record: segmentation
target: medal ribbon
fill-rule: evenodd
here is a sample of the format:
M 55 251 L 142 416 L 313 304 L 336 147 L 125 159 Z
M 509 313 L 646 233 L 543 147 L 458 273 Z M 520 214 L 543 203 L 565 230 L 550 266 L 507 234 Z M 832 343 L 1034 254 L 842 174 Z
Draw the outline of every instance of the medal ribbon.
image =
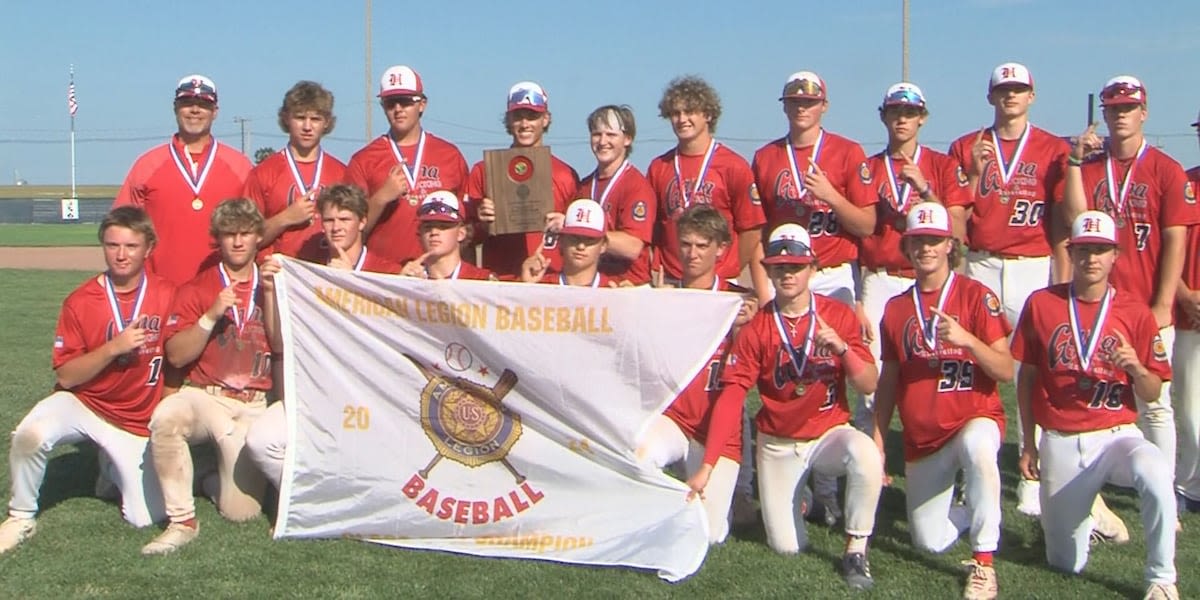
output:
M 674 156 L 674 169 L 678 188 L 683 198 L 683 203 L 685 208 L 690 206 L 692 198 L 703 184 L 710 162 L 718 145 L 714 140 L 712 140 L 704 155 L 697 177 L 694 182 L 691 192 L 688 192 L 685 187 L 680 165 L 679 153 L 677 149 Z
M 596 196 L 597 183 L 599 179 L 599 169 L 593 172 L 589 197 L 593 200 L 598 202 L 602 208 L 605 207 L 606 201 L 609 194 L 616 185 L 618 180 L 630 165 L 627 158 L 617 170 L 598 199 Z
M 315 165 L 313 180 L 311 184 L 307 185 L 304 182 L 293 154 L 289 145 L 283 149 L 287 164 L 301 196 L 306 195 L 320 184 L 323 165 L 323 161 L 325 154 L 323 149 L 318 149 L 318 153 Z
M 784 346 L 790 356 L 793 369 L 798 379 L 802 379 L 807 366 L 816 328 L 815 296 L 810 290 L 810 303 L 808 313 L 809 322 L 801 353 L 798 353 L 785 329 L 779 305 L 773 301 L 775 310 L 773 314 L 776 328 L 780 336 Z
M 244 315 L 238 311 L 237 306 L 231 307 L 234 323 L 238 333 L 240 335 L 244 329 L 247 322 L 253 314 L 255 307 L 255 299 L 259 285 L 259 271 L 256 263 L 253 267 L 252 284 L 246 311 Z M 231 281 L 223 263 L 218 265 L 219 273 L 223 287 L 228 287 Z
M 915 307 L 916 316 L 920 325 L 924 342 L 929 350 L 935 354 L 937 353 L 936 327 L 940 317 L 933 315 L 929 320 L 925 320 L 925 308 L 921 300 L 918 285 L 914 284 L 910 290 Z M 938 300 L 937 309 L 943 312 L 955 278 L 955 273 L 951 271 L 943 285 Z
M 355 264 L 352 270 L 356 272 L 361 272 L 363 269 L 367 255 L 367 247 L 364 245 L 361 250 L 360 255 Z
M 426 132 L 422 130 L 418 140 L 415 159 L 411 170 L 397 143 L 389 137 L 390 147 L 397 163 L 401 166 L 409 186 L 409 193 L 416 193 L 417 182 L 422 164 L 426 140 Z
M 904 215 L 909 203 L 912 191 L 912 187 L 911 183 L 906 181 L 903 185 L 898 187 L 897 180 L 893 167 L 892 159 L 890 155 L 885 154 L 884 160 L 889 188 L 892 194 L 894 207 L 899 214 Z M 915 164 L 919 164 L 922 148 L 919 144 L 911 161 Z
M 210 148 L 204 160 L 204 166 L 198 176 L 195 172 L 195 165 L 188 156 L 186 168 L 183 160 L 173 141 L 168 144 L 169 152 L 185 182 L 198 199 L 200 192 L 215 161 L 214 160 L 217 148 L 217 143 L 214 138 L 210 143 Z M 184 153 L 188 152 L 185 146 Z
M 1086 373 L 1089 371 L 1092 359 L 1097 349 L 1102 329 L 1106 321 L 1114 291 L 1110 286 L 1106 292 L 1096 316 L 1090 333 L 1085 342 L 1083 338 L 1074 285 L 1072 284 L 1070 288 L 1068 307 L 1069 311 L 1072 340 L 1076 348 L 1082 370 Z
M 128 325 L 134 322 L 138 319 L 145 296 L 147 277 L 144 271 L 138 286 L 135 303 L 131 317 L 127 321 L 122 315 L 119 304 L 116 297 L 116 292 L 111 279 L 107 272 L 104 276 L 105 293 L 107 298 L 114 321 L 115 327 L 118 334 L 122 332 Z
M 600 274 L 598 270 L 594 277 L 592 282 L 589 287 L 594 288 L 598 288 L 600 281 Z M 560 272 L 559 279 L 560 286 L 568 286 L 570 285 L 567 281 L 564 274 Z M 453 278 L 457 279 L 457 274 L 458 272 L 457 267 Z M 461 262 L 458 266 L 461 267 Z
M 1025 128 L 1020 136 L 1010 163 L 1006 165 L 1001 146 L 1001 142 L 996 133 L 995 128 L 991 129 L 991 136 L 995 149 L 995 158 L 998 169 L 1000 172 L 1002 183 L 1002 187 L 1006 187 L 1016 170 L 1029 137 L 1031 127 L 1028 122 Z
M 789 137 L 787 140 L 787 156 L 792 179 L 797 192 L 797 200 L 802 200 L 808 193 L 799 174 L 799 170 L 795 157 L 796 148 L 793 146 Z M 820 129 L 817 140 L 812 147 L 813 149 L 810 158 L 810 165 L 807 171 L 812 172 L 813 166 L 818 162 L 824 139 L 824 130 Z
M 1148 146 L 1144 138 L 1132 163 L 1126 173 L 1118 195 L 1114 182 L 1114 162 L 1110 151 L 1106 158 L 1106 181 L 1109 197 L 1114 204 L 1115 216 L 1121 216 L 1124 212 L 1127 197 L 1136 168 Z

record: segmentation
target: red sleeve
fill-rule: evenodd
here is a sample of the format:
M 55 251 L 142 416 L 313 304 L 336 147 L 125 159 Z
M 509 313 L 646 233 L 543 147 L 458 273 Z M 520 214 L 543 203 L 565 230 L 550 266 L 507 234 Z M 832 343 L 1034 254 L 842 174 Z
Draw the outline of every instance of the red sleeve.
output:
M 958 203 L 953 205 L 947 204 L 947 206 L 958 206 L 969 207 L 973 206 L 975 200 L 974 191 L 967 187 L 967 171 L 969 167 L 970 156 L 969 154 L 970 150 L 966 146 L 965 137 L 957 140 L 952 143 L 948 150 L 948 155 L 951 160 L 951 164 L 956 170 L 956 176 L 960 177 L 959 182 L 961 193 L 958 199 Z
M 360 188 L 369 196 L 372 191 L 370 188 L 367 174 L 365 170 L 363 155 L 364 150 L 361 150 L 352 157 L 346 169 L 345 176 L 345 181 Z
M 868 207 L 878 203 L 879 197 L 874 192 L 870 185 L 870 171 L 866 156 L 860 145 L 852 142 L 845 151 L 843 168 L 846 179 L 845 185 L 847 198 L 853 205 L 860 207 Z M 864 183 L 864 172 L 868 175 Z
M 166 342 L 177 333 L 193 326 L 216 298 L 209 298 L 207 305 L 201 295 L 203 289 L 195 279 L 193 281 L 178 289 L 171 304 L 171 308 L 167 320 L 166 325 L 163 329 L 163 338 L 164 348 Z
M 765 224 L 766 220 L 760 203 L 756 201 L 758 195 L 757 191 L 752 191 L 754 184 L 754 176 L 748 165 L 739 157 L 735 163 L 731 164 L 727 170 L 726 186 L 730 197 L 730 207 L 733 217 L 732 227 L 736 233 L 739 233 L 758 228 Z
M 1048 203 L 1056 203 L 1062 201 L 1065 193 L 1065 176 L 1067 165 L 1067 158 L 1071 148 L 1065 141 L 1055 138 L 1056 142 L 1052 148 L 1052 155 L 1047 166 L 1047 171 L 1044 179 L 1045 191 Z
M 262 168 L 253 168 L 247 176 L 243 191 L 243 196 L 253 201 L 264 218 L 269 218 L 274 215 L 268 214 L 266 205 L 267 193 L 263 186 L 259 176 L 262 172 Z
M 1161 338 L 1156 322 L 1151 314 L 1147 312 L 1138 320 L 1136 334 L 1139 359 L 1149 371 L 1158 376 L 1164 381 L 1170 381 L 1172 377 L 1171 367 L 1168 361 L 1169 350 Z
M 1200 222 L 1200 213 L 1197 209 L 1195 194 L 1182 167 L 1173 161 L 1165 157 L 1160 163 L 1165 171 L 1162 175 L 1162 199 L 1160 227 L 1164 229 L 1171 226 L 1190 225 Z
M 1021 313 L 1010 347 L 1014 359 L 1021 363 L 1030 365 L 1040 368 L 1044 365 L 1033 321 L 1033 302 L 1036 296 L 1032 295 L 1026 301 Z
M 56 329 L 52 358 L 52 368 L 57 369 L 71 360 L 88 352 L 80 320 L 70 296 L 63 307 Z
M 466 185 L 466 195 L 470 203 L 474 204 L 483 199 L 486 195 L 484 176 L 484 161 L 479 161 L 471 168 Z
M 729 442 L 738 431 L 742 423 L 742 416 L 744 409 L 744 402 L 747 389 L 736 385 L 726 385 L 722 390 L 713 407 L 710 421 L 708 434 L 705 441 L 704 464 L 714 466 L 721 456 Z
M 143 206 L 145 197 L 144 184 L 153 174 L 157 167 L 157 162 L 155 158 L 158 149 L 156 148 L 139 157 L 132 166 L 119 191 L 114 201 L 113 208 L 126 205 Z
M 899 362 L 901 352 L 897 349 L 895 339 L 892 330 L 892 324 L 895 320 L 894 313 L 899 310 L 897 302 L 889 301 L 885 307 L 884 313 L 879 324 L 881 357 L 881 361 L 889 362 Z
M 977 337 L 990 346 L 998 340 L 1007 337 L 1012 331 L 1012 327 L 1008 321 L 1000 301 L 992 291 L 979 283 L 979 289 L 973 302 L 972 310 L 975 322 L 979 324 L 980 329 Z
M 618 212 L 616 216 L 616 229 L 632 235 L 647 244 L 651 244 L 653 240 L 653 232 L 657 214 L 657 207 L 653 190 L 644 178 L 640 177 L 634 179 L 623 199 L 622 205 L 617 208 Z M 587 193 L 579 196 L 586 197 Z
M 959 206 L 969 206 L 970 204 L 967 186 L 968 182 L 965 172 L 956 160 L 951 157 L 947 156 L 939 161 L 939 169 L 937 176 L 940 185 L 939 196 L 943 205 L 948 207 Z
M 866 363 L 874 363 L 874 357 L 871 351 L 862 338 L 861 331 L 857 317 L 852 310 L 848 310 L 840 311 L 841 317 L 837 329 L 838 334 L 848 345 L 850 351 L 855 353 L 858 357 Z

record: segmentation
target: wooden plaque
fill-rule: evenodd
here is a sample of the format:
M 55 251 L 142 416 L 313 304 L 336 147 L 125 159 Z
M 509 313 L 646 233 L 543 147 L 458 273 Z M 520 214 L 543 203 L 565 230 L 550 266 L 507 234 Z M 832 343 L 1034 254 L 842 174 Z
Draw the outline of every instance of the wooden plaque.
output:
M 543 231 L 545 227 L 545 215 L 554 210 L 551 151 L 547 146 L 498 150 L 485 150 L 486 195 L 494 201 L 496 210 L 496 219 L 489 229 L 492 235 Z

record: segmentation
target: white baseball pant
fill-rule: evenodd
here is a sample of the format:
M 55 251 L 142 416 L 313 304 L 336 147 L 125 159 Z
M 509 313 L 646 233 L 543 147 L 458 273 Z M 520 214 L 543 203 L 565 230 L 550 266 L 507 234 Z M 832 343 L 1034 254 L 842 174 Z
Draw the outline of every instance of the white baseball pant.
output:
M 163 498 L 148 450 L 148 439 L 118 428 L 97 415 L 70 392 L 58 391 L 40 401 L 15 428 L 9 456 L 12 494 L 9 506 L 9 516 L 20 518 L 34 518 L 38 511 L 38 500 L 50 452 L 60 444 L 91 440 L 97 444 L 101 453 L 109 457 L 109 476 L 121 491 L 123 519 L 136 527 L 144 527 L 165 519 Z
M 250 458 L 268 480 L 280 490 L 281 486 L 284 461 L 288 444 L 288 438 L 286 412 L 282 402 L 275 402 L 268 407 L 259 418 L 252 423 L 247 432 L 245 442 L 245 449 Z
M 265 394 L 260 394 L 253 401 L 245 402 L 210 393 L 200 388 L 185 386 L 179 391 L 164 398 L 151 417 L 151 452 L 163 494 L 167 515 L 171 522 L 182 522 L 195 517 L 195 502 L 192 493 L 194 468 L 189 445 L 212 441 L 217 451 L 219 484 L 216 501 L 218 510 L 225 518 L 235 521 L 245 521 L 260 514 L 266 481 L 243 451 L 246 434 L 249 427 L 266 409 Z
M 1161 450 L 1164 458 L 1167 462 L 1168 471 L 1174 478 L 1176 467 L 1177 434 L 1174 412 L 1171 401 L 1172 382 L 1163 380 L 1158 402 L 1148 402 L 1135 396 L 1138 413 L 1138 424 L 1147 439 Z M 1173 348 L 1175 341 L 1175 329 L 1173 325 L 1159 329 L 1158 333 L 1166 348 Z M 1168 362 L 1170 365 L 1171 353 L 1168 351 Z
M 864 269 L 859 299 L 863 304 L 864 310 L 869 320 L 873 335 L 868 345 L 875 360 L 877 369 L 882 369 L 879 327 L 887 302 L 893 297 L 907 291 L 916 282 L 912 278 L 890 275 L 883 269 L 869 271 Z M 874 417 L 873 412 L 874 394 L 862 395 L 862 401 L 855 411 L 855 425 L 864 432 L 870 432 L 873 427 Z
M 684 461 L 687 478 L 695 474 L 703 463 L 705 447 L 697 441 L 687 437 L 674 421 L 663 415 L 657 415 L 649 426 L 637 451 L 639 459 L 648 461 L 658 470 L 680 461 Z M 716 545 L 724 542 L 729 532 L 732 500 L 739 474 L 739 464 L 722 455 L 714 466 L 701 501 L 706 513 L 709 527 L 709 543 Z
M 1175 472 L 1176 490 L 1185 497 L 1194 500 L 1200 500 L 1200 331 L 1177 330 L 1173 350 L 1173 379 L 1171 383 L 1178 409 L 1178 461 Z
M 1110 429 L 1073 434 L 1044 430 L 1040 442 L 1041 520 L 1045 536 L 1047 560 L 1052 568 L 1078 573 L 1086 566 L 1092 528 L 1091 507 L 1102 486 L 1107 483 L 1135 489 L 1139 494 L 1141 516 L 1146 534 L 1147 555 L 1144 576 L 1148 583 L 1174 584 L 1177 578 L 1174 564 L 1176 509 L 1169 471 L 1161 450 L 1147 440 L 1138 428 L 1127 425 Z
M 905 463 L 907 511 L 914 545 L 924 550 L 939 554 L 953 545 L 963 531 L 969 531 L 969 540 L 972 550 L 978 552 L 992 552 L 998 548 L 1001 520 L 1001 485 L 998 462 L 1001 439 L 998 424 L 990 418 L 980 417 L 971 420 L 938 451 L 917 461 Z M 966 501 L 966 512 L 951 509 L 955 480 L 959 469 L 964 473 Z
M 808 544 L 806 526 L 798 504 L 794 501 L 797 488 L 803 485 L 810 472 L 827 476 L 833 479 L 844 475 L 847 479 L 845 499 L 846 534 L 857 536 L 870 536 L 873 532 L 877 506 L 882 487 L 882 466 L 879 452 L 871 438 L 849 425 L 842 425 L 830 429 L 814 440 L 803 441 L 758 434 L 757 454 L 759 493 L 768 544 L 776 552 L 790 554 L 805 550 Z

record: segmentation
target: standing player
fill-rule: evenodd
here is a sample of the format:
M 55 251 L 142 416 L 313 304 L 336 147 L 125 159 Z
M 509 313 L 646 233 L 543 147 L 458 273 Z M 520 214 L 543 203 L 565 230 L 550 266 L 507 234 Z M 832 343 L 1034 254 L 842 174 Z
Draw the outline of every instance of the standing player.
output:
M 161 393 L 162 355 L 161 325 L 166 317 L 176 288 L 162 277 L 145 272 L 144 262 L 156 247 L 156 234 L 147 213 L 136 207 L 118 207 L 104 217 L 98 232 L 108 270 L 99 276 L 90 278 L 65 299 L 56 330 L 52 364 L 56 374 L 55 391 L 36 405 L 14 430 L 9 457 L 12 486 L 8 517 L 0 527 L 0 554 L 11 550 L 35 533 L 39 494 L 51 450 L 61 444 L 92 440 L 110 460 L 111 478 L 120 490 L 123 518 L 136 527 L 144 527 L 164 518 L 161 494 L 147 456 L 148 431 L 147 424 Z
M 1162 382 L 1170 377 L 1166 346 L 1159 336 L 1157 320 L 1137 293 L 1110 285 L 1110 276 L 1120 256 L 1118 227 L 1107 213 L 1087 210 L 1074 219 L 1069 249 L 1073 271 L 1073 281 L 1035 292 L 1026 303 L 1012 345 L 1014 356 L 1022 362 L 1017 389 L 1026 441 L 1019 463 L 1024 477 L 1041 480 L 1041 518 L 1048 561 L 1052 567 L 1077 574 L 1086 566 L 1090 542 L 1089 508 L 1106 482 L 1137 489 L 1148 546 L 1145 572 L 1148 599 L 1178 599 L 1174 561 L 1176 508 L 1172 494 L 1170 466 L 1163 453 L 1134 426 L 1137 416 L 1134 398 L 1158 399 Z M 1042 429 L 1040 445 L 1031 443 L 1036 422 Z
M 1015 321 L 1029 294 L 1053 282 L 1063 281 L 1069 271 L 1062 245 L 1068 220 L 1057 202 L 1062 198 L 1063 162 L 1069 149 L 1066 141 L 1029 123 L 1029 110 L 1036 97 L 1032 76 L 1024 64 L 1004 63 L 994 69 L 989 80 L 987 99 L 994 109 L 993 125 L 964 135 L 950 145 L 949 152 L 966 175 L 967 193 L 947 203 L 954 223 L 956 237 L 968 244 L 966 274 L 995 291 L 1010 323 Z M 1023 480 L 1018 483 L 1018 511 L 1031 516 L 1039 515 L 1037 483 Z
M 544 250 L 554 250 L 557 246 L 557 230 L 562 224 L 562 211 L 573 197 L 579 185 L 577 172 L 557 157 L 552 156 L 552 176 L 555 210 L 548 216 L 547 231 L 499 235 L 490 235 L 487 230 L 495 220 L 495 200 L 486 197 L 486 177 L 484 160 L 473 165 L 467 187 L 468 201 L 477 204 L 477 219 L 483 236 L 482 251 L 482 265 L 502 276 L 515 276 L 522 272 L 522 262 L 529 256 Z M 512 138 L 512 148 L 543 147 L 545 135 L 552 123 L 546 91 L 536 82 L 524 81 L 515 84 L 510 88 L 507 98 L 507 107 L 503 119 L 505 130 Z M 555 251 L 550 253 L 551 267 L 556 270 L 560 268 Z
M 617 283 L 599 271 L 599 261 L 607 246 L 603 208 L 596 202 L 589 199 L 577 199 L 567 207 L 563 224 L 559 233 L 558 249 L 562 266 L 560 273 L 550 270 L 551 262 L 540 246 L 523 263 L 520 272 L 520 280 L 527 283 L 544 283 L 588 287 L 614 287 Z
M 1173 348 L 1172 361 L 1175 373 L 1174 388 L 1179 407 L 1178 416 L 1179 453 L 1175 476 L 1176 487 L 1180 507 L 1190 512 L 1200 512 L 1200 227 L 1189 227 L 1184 254 L 1185 259 L 1182 280 L 1177 291 L 1174 318 L 1177 335 Z M 1200 189 L 1200 165 L 1186 171 L 1194 196 Z M 1200 133 L 1200 118 L 1191 125 Z
M 323 137 L 333 131 L 336 119 L 333 113 L 334 95 L 317 83 L 310 81 L 300 81 L 287 92 L 278 113 L 279 126 L 290 138 L 282 150 L 270 156 L 251 171 L 243 194 L 256 203 L 266 219 L 262 249 L 310 261 L 320 260 L 326 251 L 316 198 L 322 188 L 342 181 L 345 175 L 345 165 L 320 147 Z
M 702 467 L 687 483 L 701 498 L 718 461 L 728 444 L 737 438 L 746 391 L 756 384 L 764 405 L 757 415 L 757 467 L 764 524 L 771 549 L 788 555 L 807 549 L 805 523 L 795 521 L 794 500 L 798 486 L 802 485 L 810 472 L 847 478 L 845 505 L 847 544 L 842 561 L 843 576 L 850 587 L 863 590 L 874 585 L 866 555 L 882 485 L 883 466 L 870 438 L 850 425 L 846 385 L 866 394 L 874 391 L 877 375 L 869 350 L 862 342 L 858 320 L 851 308 L 837 300 L 813 293 L 807 285 L 819 266 L 806 230 L 797 224 L 783 224 L 771 232 L 763 260 L 775 289 L 775 300 L 756 315 L 738 333 L 720 379 L 724 387 L 714 406 Z
M 860 239 L 871 235 L 877 222 L 873 205 L 879 200 L 866 187 L 865 153 L 856 142 L 825 130 L 822 126 L 822 119 L 829 106 L 826 83 L 816 74 L 806 70 L 789 75 L 779 99 L 788 122 L 788 134 L 761 147 L 754 155 L 753 170 L 757 190 L 761 193 L 768 226 L 772 228 L 784 223 L 795 223 L 807 228 L 823 267 L 811 282 L 813 291 L 837 298 L 850 306 L 854 305 L 856 284 L 854 271 Z
M 164 331 L 166 358 L 174 366 L 186 371 L 187 383 L 179 391 L 163 399 L 150 421 L 151 452 L 163 494 L 169 524 L 165 531 L 141 549 L 144 555 L 170 554 L 199 535 L 192 490 L 193 465 L 189 444 L 212 441 L 218 454 L 217 508 L 223 516 L 234 521 L 245 521 L 260 514 L 265 481 L 242 454 L 247 428 L 266 410 L 266 395 L 272 386 L 272 351 L 281 348 L 273 290 L 273 275 L 279 264 L 268 260 L 261 273 L 255 261 L 265 221 L 252 201 L 240 198 L 223 201 L 214 212 L 210 231 L 219 248 L 220 262 L 179 289 Z
M 204 75 L 189 75 L 180 80 L 175 89 L 174 109 L 178 130 L 168 143 L 151 149 L 136 160 L 115 199 L 114 207 L 130 205 L 144 208 L 153 222 L 161 244 L 148 260 L 147 268 L 177 285 L 185 284 L 201 270 L 214 265 L 217 261 L 205 232 L 216 204 L 224 199 L 241 195 L 251 164 L 247 158 L 232 148 L 216 141 L 210 133 L 218 112 L 216 85 Z
M 947 210 L 941 204 L 924 202 L 910 208 L 901 244 L 915 271 L 916 281 L 908 293 L 896 296 L 886 306 L 880 328 L 883 367 L 875 400 L 875 439 L 882 456 L 894 409 L 899 408 L 904 443 L 907 511 L 914 545 L 937 554 L 949 548 L 966 529 L 973 553 L 963 597 L 969 600 L 994 599 L 999 592 L 992 558 L 999 542 L 1001 514 L 1001 487 L 998 460 L 1005 420 L 996 382 L 1013 380 L 1014 363 L 1006 341 L 1011 329 L 996 295 L 981 283 L 953 272 L 954 239 Z M 954 483 L 960 469 L 965 474 L 966 506 L 952 506 Z
M 1097 136 L 1093 125 L 1079 137 L 1069 157 L 1064 202 L 1073 217 L 1087 209 L 1108 213 L 1115 221 L 1122 258 L 1116 262 L 1110 278 L 1113 286 L 1151 308 L 1164 344 L 1174 346 L 1173 306 L 1183 270 L 1187 228 L 1200 222 L 1195 194 L 1181 166 L 1163 152 L 1147 144 L 1143 129 L 1147 115 L 1147 91 L 1142 82 L 1132 76 L 1118 76 L 1109 80 L 1100 93 L 1103 116 L 1109 132 L 1107 145 Z M 1176 454 L 1176 428 L 1170 401 L 1170 385 L 1165 381 L 1157 398 L 1137 397 L 1140 425 L 1147 438 L 1159 448 L 1174 475 Z
M 425 195 L 436 190 L 451 190 L 460 196 L 465 188 L 467 165 L 459 149 L 449 142 L 426 132 L 422 127 L 421 118 L 428 104 L 421 77 L 410 67 L 398 65 L 387 69 L 381 78 L 378 97 L 389 122 L 390 130 L 355 153 L 347 166 L 346 181 L 363 189 L 368 194 L 368 218 L 365 229 L 371 248 L 381 256 L 401 264 L 420 255 L 417 233 L 416 211 Z
M 404 265 L 401 274 L 414 277 L 434 279 L 497 280 L 491 271 L 462 260 L 461 249 L 468 236 L 464 213 L 456 196 L 449 191 L 436 191 L 426 197 L 418 212 L 420 241 L 423 252 L 422 256 Z
M 736 232 L 731 247 L 718 264 L 718 276 L 735 280 L 748 265 L 753 283 L 763 303 L 770 299 L 768 283 L 763 265 L 752 260 L 761 249 L 761 227 L 765 222 L 750 168 L 745 160 L 713 137 L 722 109 L 719 97 L 714 89 L 700 77 L 686 76 L 671 80 L 658 105 L 661 117 L 669 121 L 677 138 L 675 147 L 652 160 L 647 170 L 647 177 L 657 197 L 654 264 L 661 266 L 667 278 L 679 280 L 682 271 L 677 252 L 679 244 L 675 222 L 685 209 L 694 203 L 710 204 L 716 208 Z
M 335 184 L 321 190 L 316 200 L 316 210 L 320 217 L 324 247 L 316 260 L 332 267 L 348 270 L 395 274 L 400 272 L 400 265 L 376 253 L 369 252 L 363 240 L 363 231 L 366 225 L 368 206 L 365 194 L 358 186 L 347 184 Z
M 715 349 L 707 367 L 702 369 L 665 411 L 652 424 L 638 450 L 638 456 L 647 459 L 658 468 L 665 468 L 681 460 L 685 462 L 687 476 L 695 475 L 702 463 L 713 404 L 720 392 L 720 373 L 729 347 L 736 330 L 750 320 L 759 305 L 752 292 L 717 276 L 716 263 L 728 249 L 732 238 L 728 225 L 718 211 L 709 205 L 698 204 L 687 208 L 677 221 L 680 245 L 678 251 L 683 275 L 678 288 L 739 293 L 747 297 L 730 333 Z M 743 435 L 740 429 L 724 446 L 714 464 L 703 500 L 708 519 L 710 544 L 721 544 L 726 538 L 730 528 L 730 512 L 742 467 L 752 469 L 748 460 L 743 466 Z
M 601 271 L 612 278 L 640 285 L 650 282 L 650 247 L 652 243 L 656 204 L 653 190 L 643 175 L 629 160 L 637 130 L 632 109 L 627 106 L 606 105 L 594 110 L 587 119 L 591 142 L 591 149 L 597 160 L 597 168 L 582 181 L 575 195 L 596 200 L 605 210 L 608 246 L 601 260 Z

